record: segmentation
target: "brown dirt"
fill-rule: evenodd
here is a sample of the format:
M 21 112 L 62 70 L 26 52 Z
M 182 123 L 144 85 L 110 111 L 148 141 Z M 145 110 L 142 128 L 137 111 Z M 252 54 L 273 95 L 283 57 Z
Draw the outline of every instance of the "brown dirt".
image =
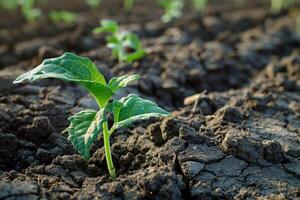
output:
M 185 14 L 182 18 L 171 24 L 163 24 L 158 20 L 162 10 L 156 8 L 150 1 L 146 6 L 139 2 L 131 14 L 123 13 L 120 4 L 106 4 L 98 11 L 91 12 L 86 8 L 79 9 L 75 2 L 70 9 L 79 11 L 82 16 L 75 25 L 68 26 L 51 24 L 45 19 L 35 24 L 25 24 L 16 15 L 8 24 L 1 25 L 0 38 L 0 199 L 204 199 L 300 199 L 300 61 L 299 50 L 300 38 L 294 30 L 295 17 L 292 12 L 287 11 L 277 15 L 270 14 L 267 8 L 260 6 L 249 7 L 247 11 L 224 6 L 212 6 L 202 18 L 194 13 Z M 38 65 L 43 59 L 60 55 L 63 51 L 71 51 L 91 58 L 107 78 L 128 73 L 137 73 L 143 77 L 138 83 L 122 91 L 116 96 L 122 96 L 132 92 L 156 101 L 163 107 L 172 111 L 174 118 L 154 119 L 139 122 L 130 128 L 118 130 L 111 138 L 114 163 L 120 176 L 114 181 L 109 180 L 104 156 L 102 139 L 92 147 L 92 157 L 87 163 L 75 152 L 66 135 L 61 133 L 68 125 L 67 117 L 83 109 L 98 107 L 83 89 L 76 85 L 56 80 L 44 80 L 34 84 L 13 85 L 12 81 L 20 74 Z M 146 57 L 132 64 L 121 64 L 111 57 L 102 36 L 94 36 L 91 32 L 101 18 L 113 18 L 119 20 L 123 27 L 139 34 L 148 53 Z M 10 28 L 9 23 L 18 23 L 21 25 Z

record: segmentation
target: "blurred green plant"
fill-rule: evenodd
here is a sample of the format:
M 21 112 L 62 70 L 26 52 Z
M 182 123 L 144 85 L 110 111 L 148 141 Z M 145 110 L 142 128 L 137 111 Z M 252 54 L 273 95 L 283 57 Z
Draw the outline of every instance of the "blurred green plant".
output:
M 36 3 L 36 0 L 1 0 L 0 3 L 0 8 L 8 10 L 15 10 L 19 8 L 20 8 L 21 11 L 27 22 L 33 22 L 37 20 L 37 19 L 41 14 L 41 13 L 40 9 L 34 7 Z
M 23 14 L 28 22 L 32 22 L 36 21 L 38 17 L 40 17 L 42 13 L 40 9 L 36 8 L 34 8 L 34 6 L 36 2 L 36 0 L 20 0 L 20 2 L 21 10 Z
M 162 22 L 167 23 L 173 20 L 173 19 L 181 17 L 182 13 L 182 10 L 184 6 L 184 1 L 182 0 L 158 0 L 158 4 L 163 8 L 164 8 L 165 12 L 163 16 L 161 18 Z
M 111 49 L 112 49 L 112 55 L 117 58 L 118 58 L 119 62 L 125 62 L 130 63 L 141 58 L 146 54 L 144 50 L 142 48 L 141 42 L 137 35 L 133 33 L 126 31 L 121 31 L 117 22 L 113 20 L 109 20 L 107 19 L 101 21 L 101 26 L 94 29 L 93 33 L 97 34 L 102 33 L 107 33 L 111 34 L 106 37 L 107 47 Z
M 90 7 L 94 9 L 99 7 L 102 1 L 103 0 L 86 0 L 86 2 Z
M 124 7 L 125 11 L 129 12 L 130 11 L 132 10 L 135 0 L 124 0 Z
M 298 2 L 299 4 L 299 0 L 271 0 L 271 6 L 270 8 L 272 13 L 278 14 L 280 12 L 284 9 L 286 9 L 293 4 Z
M 19 7 L 19 1 L 21 0 L 1 0 L 0 3 L 0 8 L 2 9 L 9 10 L 13 10 L 17 9 L 18 5 Z
M 195 9 L 200 12 L 202 12 L 206 9 L 208 1 L 209 0 L 192 0 L 192 4 Z
M 246 2 L 246 0 L 233 0 L 233 4 L 237 6 L 244 6 Z
M 55 23 L 59 23 L 70 24 L 74 23 L 76 19 L 76 15 L 75 13 L 63 10 L 61 11 L 52 11 L 49 13 L 49 17 L 52 22 Z
M 298 13 L 296 19 L 296 24 L 295 29 L 297 34 L 300 35 L 300 13 Z

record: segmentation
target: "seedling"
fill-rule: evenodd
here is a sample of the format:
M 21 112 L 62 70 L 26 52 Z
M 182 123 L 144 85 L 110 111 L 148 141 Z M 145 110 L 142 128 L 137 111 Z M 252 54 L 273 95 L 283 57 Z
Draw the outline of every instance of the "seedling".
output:
M 49 16 L 52 22 L 57 23 L 61 23 L 70 24 L 74 23 L 74 22 L 76 19 L 76 14 L 72 12 L 61 10 L 63 11 L 51 11 L 49 14 Z
M 86 2 L 91 8 L 96 9 L 98 6 L 99 8 L 100 3 L 101 5 L 101 0 L 86 0 Z
M 134 94 L 131 94 L 118 100 L 109 101 L 115 93 L 115 92 L 126 86 L 133 81 L 139 79 L 139 75 L 126 75 L 119 77 L 114 77 L 107 83 L 104 77 L 90 59 L 81 57 L 70 53 L 66 53 L 59 57 L 44 60 L 41 64 L 34 69 L 18 77 L 13 83 L 31 82 L 39 79 L 52 78 L 57 78 L 62 80 L 75 82 L 79 84 L 89 91 L 89 92 L 95 99 L 99 106 L 99 110 L 84 110 L 70 117 L 69 116 L 70 125 L 66 130 L 69 134 L 68 138 L 71 142 L 76 150 L 87 160 L 90 158 L 90 147 L 97 139 L 102 131 L 104 142 L 104 146 L 107 165 L 111 178 L 115 178 L 116 174 L 111 155 L 110 137 L 116 129 L 129 125 L 136 120 L 146 119 L 153 117 L 167 116 L 170 114 L 161 108 L 155 103 L 141 98 Z M 114 124 L 110 128 L 108 124 L 107 113 L 113 113 Z
M 0 3 L 0 7 L 7 10 L 15 10 L 18 8 L 20 8 L 22 13 L 27 21 L 29 22 L 33 22 L 34 21 L 41 15 L 41 11 L 38 9 L 33 7 L 36 1 L 37 0 L 1 0 Z
M 19 0 L 20 6 L 21 6 L 21 10 L 23 14 L 28 22 L 33 22 L 41 15 L 41 11 L 39 9 L 35 8 L 34 7 L 35 1 L 37 0 Z
M 124 0 L 124 7 L 125 11 L 129 12 L 130 11 L 132 10 L 135 0 Z
M 158 0 L 159 5 L 165 9 L 165 13 L 164 14 L 161 18 L 162 22 L 167 23 L 173 20 L 173 19 L 181 17 L 182 13 L 182 11 L 184 4 L 183 0 Z
M 142 48 L 142 46 L 140 40 L 136 34 L 129 32 L 125 31 L 121 31 L 118 24 L 113 20 L 102 20 L 101 22 L 101 26 L 92 30 L 96 34 L 103 33 L 107 33 L 111 34 L 106 37 L 107 47 L 111 49 L 112 49 L 112 55 L 120 60 L 118 61 L 120 62 L 125 62 L 129 63 L 132 62 L 141 58 L 145 55 L 145 51 Z
M 14 10 L 18 7 L 19 3 L 19 0 L 1 0 L 0 3 L 0 8 L 7 10 Z
M 206 9 L 207 3 L 208 0 L 192 0 L 193 7 L 197 10 L 197 11 L 202 12 Z
M 282 10 L 287 8 L 294 3 L 299 2 L 298 0 L 271 0 L 271 12 L 276 14 L 282 11 Z

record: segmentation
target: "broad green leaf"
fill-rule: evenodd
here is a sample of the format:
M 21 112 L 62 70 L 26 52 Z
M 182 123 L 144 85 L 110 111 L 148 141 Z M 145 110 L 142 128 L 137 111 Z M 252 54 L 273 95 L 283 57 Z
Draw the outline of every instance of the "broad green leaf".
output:
M 105 32 L 114 33 L 118 32 L 119 28 L 118 23 L 116 21 L 108 19 L 104 19 L 106 20 L 102 20 L 100 24 L 102 25 L 99 27 L 94 29 L 93 32 L 96 34 Z
M 45 59 L 41 65 L 30 71 L 18 77 L 13 83 L 19 83 L 25 81 L 34 81 L 38 79 L 49 78 L 58 78 L 70 81 L 88 81 L 97 82 L 106 85 L 106 82 L 104 77 L 98 70 L 91 60 L 88 58 L 84 58 L 71 53 L 65 53 L 61 56 L 56 58 Z
M 120 111 L 123 106 L 123 103 L 122 103 L 118 101 L 114 101 L 112 104 L 112 112 L 114 116 L 114 122 L 119 122 L 119 115 Z
M 71 123 L 70 125 L 66 130 L 68 131 L 69 135 L 68 139 L 70 140 L 74 147 L 86 160 L 90 158 L 90 152 L 89 150 L 94 141 L 98 138 L 98 136 L 102 130 L 102 126 L 103 120 L 101 118 L 103 111 L 101 110 L 97 113 L 96 111 L 92 110 L 86 110 L 78 113 L 68 118 Z
M 27 81 L 30 82 L 40 79 L 51 78 L 56 78 L 68 81 L 78 82 L 83 86 L 94 96 L 100 107 L 104 107 L 106 105 L 113 93 L 106 83 L 104 76 L 100 73 L 96 67 L 90 59 L 81 57 L 70 53 L 65 53 L 61 56 L 56 58 L 48 59 L 44 60 L 41 65 L 30 71 L 24 74 L 19 76 L 13 83 L 19 83 Z
M 136 120 L 147 119 L 151 117 L 155 117 L 166 116 L 170 115 L 170 113 L 161 108 L 155 103 L 151 101 L 143 99 L 134 94 L 131 94 L 126 97 L 124 97 L 118 101 L 112 106 L 114 106 L 113 111 L 115 121 L 114 122 L 114 126 L 117 128 L 127 125 L 129 125 Z
M 140 76 L 138 75 L 126 75 L 119 77 L 115 77 L 110 80 L 108 84 L 109 88 L 114 92 L 120 89 L 121 88 L 125 87 L 131 83 L 131 82 L 136 80 L 140 78 Z

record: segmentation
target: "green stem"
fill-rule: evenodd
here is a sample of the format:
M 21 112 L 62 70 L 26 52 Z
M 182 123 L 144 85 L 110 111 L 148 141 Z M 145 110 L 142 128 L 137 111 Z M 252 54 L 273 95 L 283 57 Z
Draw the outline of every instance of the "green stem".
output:
M 110 175 L 112 179 L 116 178 L 115 168 L 114 167 L 111 153 L 110 142 L 109 140 L 110 136 L 109 134 L 107 121 L 106 120 L 103 124 L 103 131 L 104 141 L 105 153 L 107 165 L 109 172 Z

